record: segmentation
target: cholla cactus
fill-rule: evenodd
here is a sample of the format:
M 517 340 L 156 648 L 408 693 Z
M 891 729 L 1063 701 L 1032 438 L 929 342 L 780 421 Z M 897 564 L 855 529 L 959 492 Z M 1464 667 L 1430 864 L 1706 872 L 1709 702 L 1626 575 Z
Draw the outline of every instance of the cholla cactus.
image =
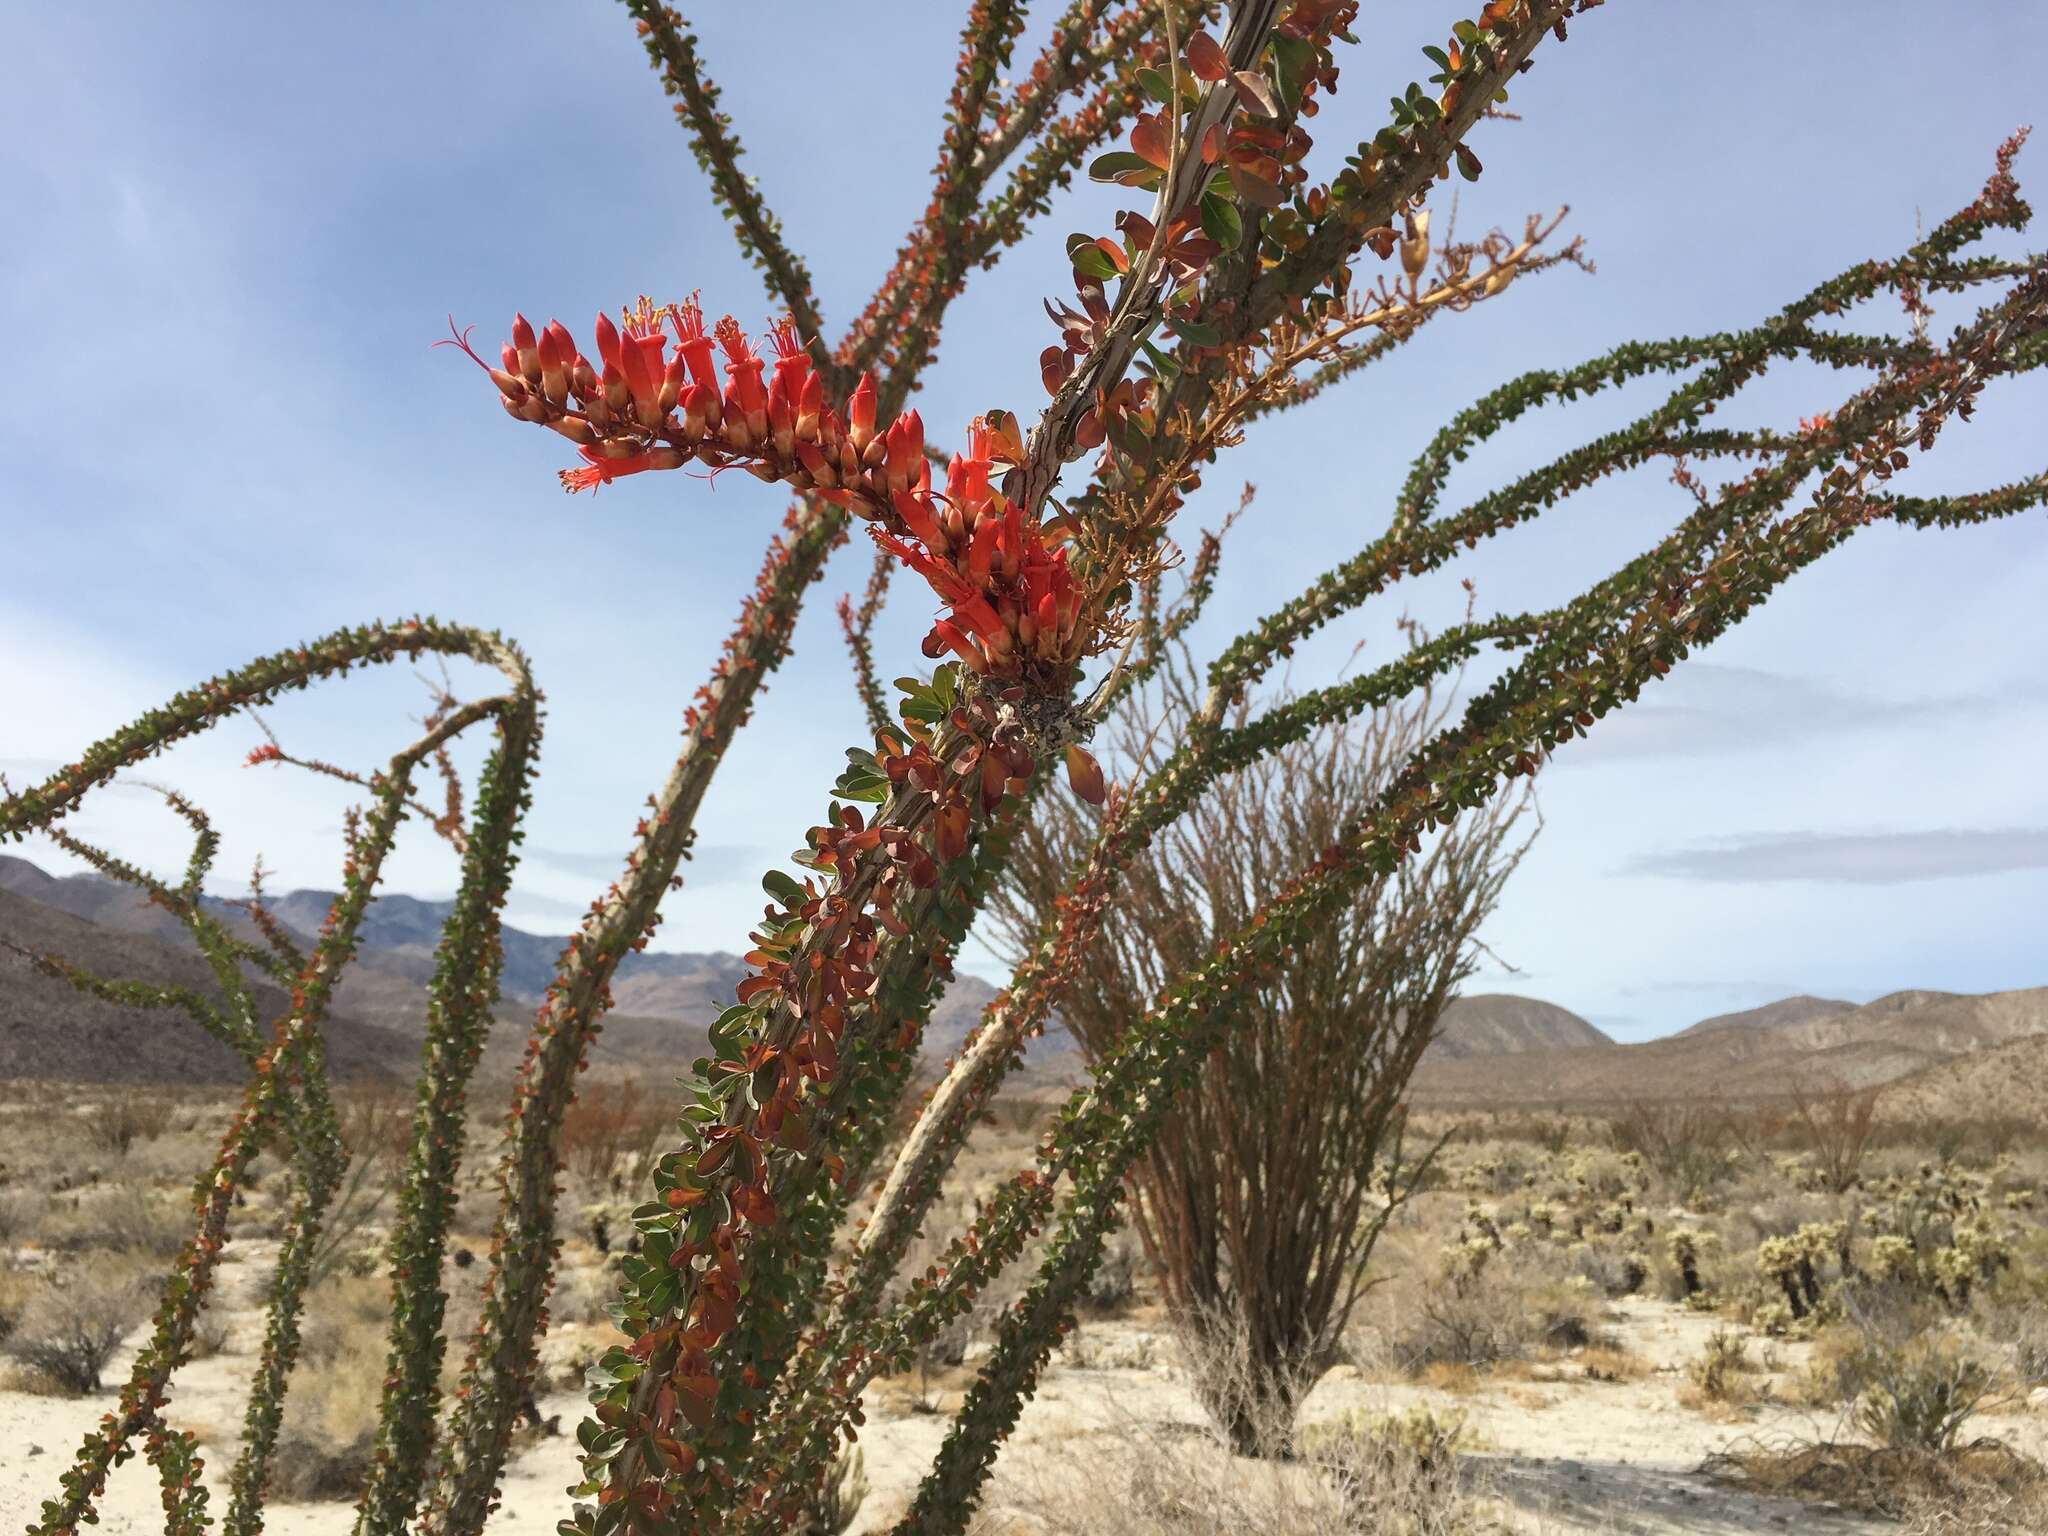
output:
M 1759 1273 L 1780 1287 L 1793 1320 L 1801 1323 L 1819 1312 L 1824 1302 L 1823 1273 L 1830 1259 L 1837 1261 L 1839 1275 L 1844 1261 L 1845 1224 L 1840 1222 L 1805 1223 L 1793 1234 L 1768 1239 L 1759 1246 L 1756 1262 Z
M 1201 713 L 1155 767 L 1114 788 L 1085 745 L 1100 715 L 1189 635 L 1215 582 L 1220 543 L 1203 538 L 1178 606 L 1162 594 L 1184 505 L 1248 423 L 1337 386 L 1437 317 L 1465 314 L 1578 253 L 1546 247 L 1554 220 L 1468 244 L 1434 245 L 1426 201 L 1440 177 L 1481 174 L 1469 137 L 1509 81 L 1592 0 L 1492 0 L 1450 30 L 1371 140 L 1318 154 L 1302 125 L 1337 85 L 1357 6 L 1345 0 L 1067 7 L 1020 85 L 1002 83 L 1024 17 L 1004 0 L 969 7 L 926 212 L 842 343 L 826 343 L 807 273 L 753 186 L 687 25 L 655 0 L 628 2 L 716 198 L 788 318 L 770 326 L 769 356 L 692 301 L 636 304 L 592 327 L 593 362 L 564 325 L 515 320 L 495 362 L 471 351 L 511 416 L 575 445 L 564 486 L 625 496 L 685 464 L 756 474 L 797 498 L 725 647 L 687 710 L 678 758 L 635 826 L 630 855 L 562 953 L 505 1110 L 481 1318 L 444 1404 L 447 1236 L 467 1145 L 472 1077 L 499 993 L 500 933 L 540 741 L 539 693 L 522 652 L 496 634 L 425 618 L 351 629 L 283 649 L 187 691 L 0 803 L 0 837 L 45 831 L 153 754 L 285 693 L 403 658 L 467 657 L 498 675 L 489 698 L 438 701 L 419 738 L 373 773 L 330 769 L 363 789 L 337 897 L 310 953 L 260 918 L 261 945 L 228 936 L 198 900 L 212 849 L 204 825 L 182 886 L 124 872 L 177 915 L 217 973 L 227 1003 L 53 968 L 87 990 L 185 1013 L 240 1054 L 248 1075 L 117 1409 L 83 1441 L 34 1529 L 69 1536 L 94 1518 L 110 1470 L 139 1446 L 159 1470 L 171 1529 L 196 1532 L 207 1518 L 192 1443 L 162 1423 L 258 1145 L 288 1149 L 291 1209 L 224 1527 L 256 1532 L 313 1251 L 346 1160 L 326 1088 L 322 1026 L 403 823 L 416 818 L 458 849 L 463 871 L 430 988 L 422 1062 L 386 1266 L 393 1295 L 384 1404 L 357 1527 L 363 1536 L 476 1536 L 488 1516 L 534 1372 L 559 1243 L 560 1131 L 622 956 L 650 942 L 712 777 L 791 644 L 804 595 L 856 517 L 870 530 L 877 572 L 845 624 L 872 736 L 851 748 L 803 845 L 804 878 L 771 873 L 745 981 L 716 1025 L 631 1221 L 615 1312 L 630 1339 L 595 1367 L 572 1532 L 774 1532 L 798 1518 L 855 1429 L 865 1386 L 959 1320 L 1043 1232 L 1040 1269 L 1011 1308 L 899 1531 L 963 1532 L 997 1454 L 1097 1267 L 1137 1163 L 1229 1028 L 1243 990 L 1447 825 L 1529 775 L 1872 521 L 1932 528 L 2009 516 L 2048 500 L 2043 476 L 1963 496 L 1903 497 L 1887 488 L 1998 380 L 2048 362 L 2048 266 L 1964 255 L 1987 232 L 2025 223 L 2007 141 L 1981 196 L 1891 261 L 1861 262 L 1747 331 L 1642 344 L 1504 383 L 1432 439 L 1398 493 L 1388 525 L 1214 656 Z M 1464 715 L 1442 722 L 1334 838 L 1147 1004 L 1021 1167 L 897 1300 L 889 1285 L 980 1113 L 1071 984 L 1135 858 L 1222 778 L 1311 733 L 1407 699 L 1484 651 L 1509 654 Z M 1323 627 L 1604 478 L 1655 461 L 1672 462 L 1691 503 L 1653 547 L 1555 610 L 1469 618 L 1377 668 L 1281 701 L 1260 696 L 1282 658 Z M 998 408 L 941 435 L 963 445 L 936 477 L 910 397 L 967 275 L 992 265 L 1091 154 L 1095 176 L 1151 201 L 1067 242 L 1075 290 L 1038 362 L 1048 401 L 1034 419 Z M 934 997 L 1044 783 L 1057 767 L 1105 816 L 1063 899 L 887 1168 L 879 1160 Z M 1647 412 L 1463 505 L 1444 505 L 1449 469 L 1533 409 L 1661 374 L 1679 378 Z M 1797 357 L 1866 368 L 1869 377 L 1787 431 L 1702 425 L 1772 361 Z M 883 698 L 870 626 L 897 567 L 923 576 L 938 610 L 921 650 L 937 669 Z M 1883 294 L 1919 307 L 1927 290 L 1976 290 L 1981 308 L 1941 342 L 1816 327 Z M 1762 1262 L 1801 1316 L 1819 1301 L 1818 1265 L 1843 1239 L 1802 1233 Z M 1623 1227 L 1648 1174 L 1635 1157 L 1575 1175 Z M 474 731 L 493 739 L 467 804 L 447 749 Z M 833 1250 L 858 1188 L 882 1186 L 850 1253 Z M 291 1002 L 275 1021 L 255 1017 L 249 975 L 278 980 Z M 1475 1230 L 1453 1257 L 1476 1275 L 1500 1239 Z M 429 806 L 416 785 L 439 769 L 450 793 Z M 298 762 L 273 743 L 253 766 Z M 1741 470 L 1711 487 L 1694 465 Z M 1084 694 L 1084 663 L 1114 657 Z
M 1719 1235 L 1711 1230 L 1692 1228 L 1673 1228 L 1664 1235 L 1667 1258 L 1679 1275 L 1683 1299 L 1690 1301 L 1704 1292 L 1704 1287 L 1699 1268 L 1702 1255 L 1719 1245 Z

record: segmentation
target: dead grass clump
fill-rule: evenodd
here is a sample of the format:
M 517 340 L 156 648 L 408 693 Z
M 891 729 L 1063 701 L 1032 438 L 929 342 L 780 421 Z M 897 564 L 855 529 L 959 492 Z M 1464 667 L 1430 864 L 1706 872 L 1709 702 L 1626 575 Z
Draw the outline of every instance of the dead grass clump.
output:
M 1749 1356 L 1745 1337 L 1735 1330 L 1723 1328 L 1709 1336 L 1700 1354 L 1686 1366 L 1687 1384 L 1680 1389 L 1678 1400 L 1687 1407 L 1702 1408 L 1711 1405 L 1724 1408 L 1739 1406 L 1754 1401 L 1759 1395 L 1756 1384 L 1749 1379 L 1758 1369 Z
M 166 1261 L 181 1251 L 192 1232 L 191 1204 L 187 1192 L 157 1190 L 135 1181 L 92 1187 L 61 1199 L 42 1221 L 39 1238 L 43 1245 L 60 1253 L 76 1254 L 131 1253 L 156 1261 Z
M 387 1288 L 380 1280 L 344 1277 L 323 1285 L 310 1298 L 302 1338 L 300 1367 L 285 1406 L 271 1484 L 275 1497 L 292 1503 L 352 1499 L 359 1491 L 373 1452 L 385 1368 Z
M 1604 1383 L 1619 1383 L 1641 1379 L 1651 1374 L 1652 1366 L 1641 1356 L 1613 1344 L 1594 1344 L 1578 1351 L 1569 1358 L 1586 1380 Z
M 2048 1527 L 2048 1470 L 1997 1440 L 1982 1439 L 1944 1453 L 1907 1447 L 1833 1443 L 1738 1447 L 1708 1457 L 1706 1472 L 1756 1494 L 1826 1503 L 1903 1522 L 1909 1530 L 1950 1533 L 2034 1533 Z

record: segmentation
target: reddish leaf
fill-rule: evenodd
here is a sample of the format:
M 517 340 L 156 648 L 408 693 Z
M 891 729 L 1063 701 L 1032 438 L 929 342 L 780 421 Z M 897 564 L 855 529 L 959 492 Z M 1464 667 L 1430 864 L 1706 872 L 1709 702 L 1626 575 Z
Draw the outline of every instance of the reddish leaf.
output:
M 1150 163 L 1162 169 L 1168 166 L 1170 154 L 1170 139 L 1164 119 L 1157 115 L 1148 115 L 1139 119 L 1130 136 L 1133 150 Z
M 1065 751 L 1065 760 L 1070 786 L 1079 797 L 1090 804 L 1100 806 L 1106 802 L 1107 788 L 1101 768 L 1092 756 L 1078 745 L 1070 745 Z
M 1276 119 L 1280 114 L 1279 107 L 1269 84 L 1262 75 L 1250 70 L 1236 71 L 1232 78 L 1238 89 L 1253 102 L 1264 116 Z
M 1199 30 L 1189 40 L 1185 51 L 1188 68 L 1197 78 L 1207 82 L 1215 82 L 1224 79 L 1229 72 L 1228 60 L 1223 50 L 1205 30 Z
M 1233 189 L 1246 201 L 1267 209 L 1279 208 L 1284 200 L 1284 194 L 1277 185 L 1260 179 L 1238 166 L 1231 165 L 1228 173 Z
M 966 851 L 970 818 L 968 808 L 964 801 L 954 800 L 940 807 L 935 818 L 935 850 L 940 862 L 950 862 L 961 857 Z

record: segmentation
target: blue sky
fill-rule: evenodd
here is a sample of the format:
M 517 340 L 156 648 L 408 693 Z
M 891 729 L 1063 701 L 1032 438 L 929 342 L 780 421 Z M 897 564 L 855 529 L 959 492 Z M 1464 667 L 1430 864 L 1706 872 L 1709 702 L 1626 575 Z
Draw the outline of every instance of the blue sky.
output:
M 201 28 L 186 8 L 24 11 L 0 67 L 0 200 L 17 235 L 0 246 L 0 318 L 14 367 L 0 438 L 0 768 L 24 780 L 198 677 L 341 624 L 420 610 L 506 630 L 530 649 L 551 710 L 542 781 L 513 920 L 562 932 L 613 871 L 783 503 L 758 484 L 651 476 L 572 503 L 554 485 L 560 443 L 507 422 L 473 368 L 430 346 L 451 312 L 495 341 L 517 308 L 585 330 L 598 307 L 690 292 L 758 327 L 770 304 L 721 225 L 621 8 L 591 4 L 251 9 Z M 2042 983 L 2040 911 L 2048 910 L 2048 683 L 2048 529 L 2040 515 L 1952 535 L 1867 531 L 1542 776 L 1545 829 L 1487 938 L 1519 971 L 1476 983 L 1547 996 L 1631 1037 L 1801 989 L 1860 999 L 1906 985 L 1975 991 Z M 1253 435 L 1188 514 L 1213 525 L 1246 479 L 1260 487 L 1202 636 L 1213 647 L 1378 531 L 1405 466 L 1439 422 L 1499 379 L 1640 337 L 1742 326 L 1855 260 L 1890 254 L 1975 193 L 1999 138 L 2048 107 L 2048 11 L 2030 3 L 1848 5 L 1610 0 L 1514 86 L 1518 122 L 1487 123 L 1474 143 L 1488 170 L 1458 210 L 1467 234 L 1569 202 L 1599 273 L 1556 272 L 1430 330 L 1376 371 Z M 833 335 L 866 298 L 926 194 L 959 8 L 922 1 L 878 8 L 792 3 L 707 9 L 698 30 L 757 175 L 813 269 Z M 688 886 L 669 905 L 665 946 L 736 949 L 758 907 L 755 879 L 814 819 L 839 750 L 862 735 L 830 604 L 866 566 L 848 550 L 806 608 L 796 653 L 714 786 Z M 1109 192 L 1082 190 L 956 305 L 919 408 L 942 441 L 988 404 L 1037 409 L 1042 296 L 1064 288 L 1064 233 L 1108 228 Z M 1681 512 L 1676 490 L 1652 474 L 1609 485 L 1398 601 L 1441 623 L 1469 573 L 1489 608 L 1562 598 L 1650 541 Z M 240 771 L 255 730 L 236 723 L 151 768 L 216 809 L 231 879 L 260 851 L 284 884 L 331 884 L 343 795 L 295 776 Z M 1457 11 L 1408 0 L 1370 6 L 1338 98 L 1312 126 L 1324 164 L 1369 132 Z M 422 695 L 404 673 L 333 684 L 271 717 L 293 748 L 367 764 L 406 738 Z M 2039 470 L 2048 389 L 2034 380 L 1998 389 L 1913 482 L 1952 489 Z M 1451 493 L 1468 497 L 1645 403 L 1629 395 L 1531 419 L 1460 471 Z M 81 826 L 166 867 L 183 853 L 161 811 L 138 792 L 105 797 Z M 1767 378 L 1735 416 L 1783 423 L 1839 400 L 1844 380 L 1791 370 Z M 1301 655 L 1298 683 L 1394 643 L 1389 606 Z M 906 586 L 886 617 L 881 653 L 908 671 L 929 610 Z M 453 860 L 421 840 L 393 866 L 395 888 L 445 894 Z M 2020 171 L 2048 199 L 2048 143 Z

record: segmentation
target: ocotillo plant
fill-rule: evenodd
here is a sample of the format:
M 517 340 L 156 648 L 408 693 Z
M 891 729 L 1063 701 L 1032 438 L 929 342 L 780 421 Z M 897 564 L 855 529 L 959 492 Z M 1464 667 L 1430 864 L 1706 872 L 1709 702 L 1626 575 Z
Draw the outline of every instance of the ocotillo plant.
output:
M 1428 198 L 1439 180 L 1482 173 L 1470 137 L 1514 76 L 1592 0 L 1492 0 L 1426 52 L 1433 73 L 1395 99 L 1387 127 L 1341 156 L 1312 145 L 1304 124 L 1338 83 L 1356 6 L 1339 0 L 1071 4 L 1021 86 L 1002 86 L 1022 6 L 983 0 L 969 8 L 929 205 L 870 305 L 837 348 L 826 345 L 805 269 L 755 190 L 686 24 L 638 0 L 629 6 L 723 211 L 789 317 L 770 331 L 772 359 L 693 301 L 636 303 L 592 328 L 593 362 L 564 325 L 516 320 L 494 356 L 472 350 L 506 411 L 575 445 L 565 486 L 629 496 L 684 465 L 748 471 L 797 495 L 620 874 L 571 939 L 537 1018 L 506 1117 L 486 1293 L 452 1406 L 440 1402 L 446 1234 L 476 1053 L 497 999 L 498 930 L 538 740 L 538 696 L 522 655 L 499 637 L 427 619 L 347 631 L 274 654 L 180 696 L 0 805 L 0 834 L 47 830 L 119 772 L 282 691 L 399 655 L 465 655 L 505 674 L 504 694 L 438 711 L 425 736 L 373 776 L 328 925 L 310 956 L 194 934 L 221 973 L 258 961 L 291 978 L 291 1005 L 264 1031 L 245 1016 L 215 1021 L 249 1056 L 249 1086 L 197 1191 L 195 1228 L 116 1413 L 84 1443 L 35 1529 L 56 1536 L 91 1518 L 109 1472 L 140 1445 L 161 1473 L 171 1530 L 208 1524 L 193 1444 L 162 1418 L 256 1145 L 282 1137 L 299 1183 L 298 1230 L 316 1233 L 338 1158 L 327 1133 L 319 1029 L 400 823 L 421 814 L 462 847 L 461 895 L 440 949 L 391 1260 L 389 1377 L 358 1529 L 473 1536 L 491 1512 L 516 1413 L 528 1396 L 554 1263 L 560 1126 L 623 954 L 649 941 L 712 773 L 787 649 L 801 599 L 856 516 L 870 529 L 879 573 L 847 625 L 874 734 L 832 767 L 831 806 L 805 837 L 806 879 L 772 874 L 747 978 L 718 1024 L 640 1206 L 617 1309 L 631 1340 L 594 1367 L 575 1532 L 777 1530 L 858 1425 L 862 1389 L 958 1313 L 1047 1226 L 1050 1237 L 901 1529 L 959 1532 L 1117 1217 L 1123 1187 L 1262 968 L 1330 925 L 1367 887 L 1734 624 L 1797 572 L 1874 520 L 1943 528 L 2017 513 L 2048 499 L 2048 475 L 1969 496 L 1904 498 L 1886 487 L 1997 379 L 2048 362 L 2048 262 L 1968 255 L 1984 233 L 2025 223 L 2006 143 L 1982 196 L 1894 260 L 1860 264 L 1747 331 L 1625 346 L 1575 368 L 1520 377 L 1458 415 L 1416 461 L 1383 533 L 1217 654 L 1181 741 L 1116 790 L 1084 745 L 1095 723 L 1187 627 L 1217 578 L 1215 545 L 1201 542 L 1185 600 L 1162 605 L 1174 523 L 1210 465 L 1259 419 L 1360 373 L 1433 317 L 1470 310 L 1559 259 L 1548 228 L 1434 251 Z M 1244 921 L 1150 998 L 1058 1118 L 1039 1154 L 893 1303 L 889 1286 L 964 1138 L 1024 1041 L 1076 981 L 1129 865 L 1215 782 L 1318 728 L 1393 705 L 1483 655 L 1499 674 L 1401 764 L 1313 859 L 1270 886 Z M 1555 610 L 1469 620 L 1362 676 L 1234 714 L 1290 648 L 1403 579 L 1436 569 L 1607 475 L 1659 460 L 1693 497 L 1684 519 L 1638 557 Z M 1068 242 L 1076 289 L 1039 361 L 1050 403 L 963 423 L 941 480 L 908 398 L 961 284 L 1010 245 L 1083 159 L 1120 135 L 1091 171 L 1150 202 Z M 1104 816 L 1061 902 L 885 1171 L 880 1137 L 905 1089 L 926 1011 L 1041 785 L 1058 764 Z M 1528 410 L 1659 373 L 1676 381 L 1656 408 L 1455 511 L 1441 506 L 1449 465 Z M 1707 425 L 1705 418 L 1772 363 L 1797 357 L 1863 369 L 1861 383 L 1787 431 Z M 304 1276 L 282 1264 L 229 1523 L 255 1530 Z M 896 563 L 923 575 L 942 610 L 923 646 L 935 669 L 882 698 L 870 622 Z M 1926 316 L 1927 293 L 1977 290 L 1987 303 L 1945 341 L 1821 326 L 1883 293 Z M 489 720 L 498 738 L 467 818 L 423 804 L 412 782 L 455 736 Z M 875 1174 L 882 1186 L 838 1260 L 832 1244 Z
M 1225 1035 L 1131 1174 L 1131 1217 L 1188 1360 L 1195 1393 L 1234 1448 L 1249 1455 L 1282 1454 L 1291 1449 L 1298 1398 L 1327 1368 L 1365 1286 L 1372 1247 L 1432 1163 L 1435 1148 L 1407 1146 L 1407 1084 L 1455 992 L 1478 964 L 1476 935 L 1528 845 L 1532 795 L 1506 795 L 1467 815 L 1289 950 L 1242 989 Z M 1416 748 L 1449 720 L 1449 694 L 1427 684 L 1393 706 L 1277 749 L 1218 783 L 1129 866 L 1063 999 L 1062 1018 L 1089 1064 L 1102 1061 L 1159 990 L 1199 963 L 1378 794 Z M 1069 873 L 1096 837 L 1096 820 L 1072 801 L 1053 799 L 1020 832 L 988 908 L 997 952 L 1021 962 L 1066 892 Z M 1135 774 L 1159 767 L 1202 706 L 1202 679 L 1183 641 L 1162 646 L 1156 684 L 1119 709 L 1110 732 L 1117 760 Z M 1244 699 L 1229 711 L 1236 728 L 1268 703 Z

